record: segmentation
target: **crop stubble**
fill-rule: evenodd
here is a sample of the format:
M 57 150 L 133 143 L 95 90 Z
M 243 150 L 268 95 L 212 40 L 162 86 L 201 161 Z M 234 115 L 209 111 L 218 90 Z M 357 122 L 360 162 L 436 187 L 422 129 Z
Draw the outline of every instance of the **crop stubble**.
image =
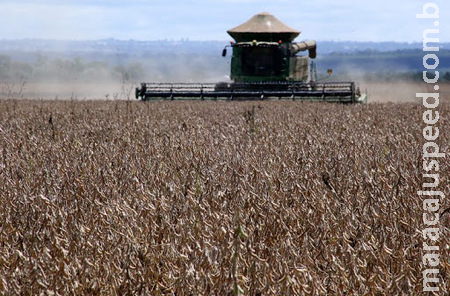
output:
M 422 291 L 422 200 L 416 194 L 422 184 L 423 107 L 418 104 L 377 104 L 350 106 L 293 102 L 187 102 L 29 101 L 0 101 L 0 294 L 171 294 L 184 295 L 242 293 L 250 295 L 326 294 L 415 294 Z M 449 293 L 449 239 L 450 217 L 448 211 L 440 219 L 440 263 L 441 291 Z M 441 189 L 449 187 L 449 160 L 440 163 Z M 449 134 L 447 130 L 438 137 L 441 151 L 449 151 Z M 448 117 L 442 116 L 439 123 L 442 129 L 449 126 Z M 442 114 L 449 114 L 449 104 L 440 106 Z M 442 211 L 450 206 L 447 198 L 441 205 Z

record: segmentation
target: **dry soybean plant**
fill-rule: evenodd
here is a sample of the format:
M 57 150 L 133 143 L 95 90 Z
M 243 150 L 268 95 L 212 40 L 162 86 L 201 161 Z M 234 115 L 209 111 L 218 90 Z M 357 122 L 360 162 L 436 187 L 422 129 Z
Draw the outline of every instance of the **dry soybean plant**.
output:
M 206 102 L 30 101 L 0 101 L 0 295 L 53 295 L 241 295 L 412 295 L 422 292 L 421 252 L 422 202 L 415 193 L 423 183 L 421 168 L 422 106 L 417 104 L 375 104 L 352 106 L 291 102 Z M 449 236 L 450 218 L 448 212 L 440 218 L 440 269 L 441 293 L 450 293 Z M 440 151 L 449 152 L 449 132 L 440 135 Z M 449 181 L 449 161 L 440 164 L 440 178 Z M 449 104 L 443 104 L 441 114 L 449 113 Z M 448 117 L 439 121 L 442 126 L 450 126 Z M 450 205 L 447 198 L 440 207 L 445 210 Z
M 27 78 L 25 77 L 21 77 L 20 79 L 14 80 L 0 80 L 0 99 L 21 99 L 23 98 L 23 94 L 26 88 L 27 82 Z

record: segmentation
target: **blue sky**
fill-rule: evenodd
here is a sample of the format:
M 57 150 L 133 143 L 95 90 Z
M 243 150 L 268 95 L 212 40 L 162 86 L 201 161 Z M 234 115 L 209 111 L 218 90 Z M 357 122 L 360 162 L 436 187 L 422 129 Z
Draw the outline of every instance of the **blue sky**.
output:
M 229 40 L 226 30 L 242 23 L 257 13 L 264 11 L 270 12 L 291 27 L 303 31 L 298 39 L 332 40 L 339 41 L 391 41 L 414 42 L 422 41 L 422 33 L 425 29 L 440 28 L 440 42 L 450 42 L 450 1 L 446 0 L 433 1 L 440 7 L 439 26 L 435 27 L 434 20 L 421 20 L 416 18 L 416 14 L 421 13 L 423 5 L 431 0 L 376 0 L 368 1 L 346 0 L 278 0 L 180 0 L 176 1 L 164 0 L 154 0 L 150 1 L 138 0 L 119 1 L 115 0 L 74 0 L 6 1 L 0 0 L 0 39 L 39 38 L 73 40 L 112 38 L 126 40 L 130 39 L 141 40 L 177 40 L 189 38 L 191 40 Z

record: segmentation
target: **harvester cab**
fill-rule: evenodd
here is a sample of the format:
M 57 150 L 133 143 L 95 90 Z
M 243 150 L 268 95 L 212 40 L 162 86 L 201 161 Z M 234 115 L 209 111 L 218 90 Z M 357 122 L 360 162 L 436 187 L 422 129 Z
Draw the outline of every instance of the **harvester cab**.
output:
M 308 78 L 308 56 L 296 56 L 296 52 L 309 50 L 309 58 L 315 58 L 316 54 L 316 45 L 315 41 L 310 41 L 299 43 L 292 43 L 294 44 L 284 43 L 281 39 L 277 42 L 258 41 L 254 40 L 246 42 L 232 43 L 233 53 L 231 63 L 231 79 L 237 82 L 255 82 L 278 81 L 306 81 Z M 222 53 L 226 55 L 226 47 Z
M 140 88 L 136 88 L 136 97 L 145 100 L 153 98 L 167 98 L 174 99 L 178 98 L 203 99 L 209 98 L 218 99 L 248 99 L 283 98 L 350 103 L 359 103 L 366 102 L 366 95 L 360 95 L 353 82 L 317 82 L 315 60 L 317 47 L 315 41 L 292 42 L 301 32 L 286 25 L 269 13 L 261 13 L 254 16 L 246 22 L 226 32 L 235 40 L 223 49 L 222 56 L 226 57 L 229 46 L 232 50 L 230 77 L 233 82 L 221 82 L 214 84 L 202 84 L 142 83 Z M 298 55 L 298 53 L 308 51 L 308 55 Z
M 233 50 L 231 62 L 231 79 L 237 82 L 307 81 L 309 73 L 308 68 L 308 58 L 314 59 L 316 56 L 316 41 L 311 41 L 296 43 L 292 42 L 300 33 L 300 32 L 284 24 L 272 15 L 267 13 L 261 13 L 254 16 L 249 20 L 241 25 L 227 31 L 227 32 L 236 42 L 230 43 Z M 306 50 L 310 51 L 308 56 L 298 56 L 295 54 Z

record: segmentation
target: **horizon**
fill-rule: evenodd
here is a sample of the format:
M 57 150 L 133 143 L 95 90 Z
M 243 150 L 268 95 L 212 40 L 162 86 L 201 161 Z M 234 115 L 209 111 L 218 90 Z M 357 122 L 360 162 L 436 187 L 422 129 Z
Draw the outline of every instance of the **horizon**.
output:
M 200 40 L 187 38 L 173 39 L 148 39 L 144 40 L 132 39 L 107 38 L 95 39 L 62 39 L 40 38 L 30 38 L 0 38 L 0 41 L 44 41 L 67 42 L 84 42 L 107 41 L 132 42 L 206 42 L 222 42 L 229 43 L 231 38 L 226 39 L 222 40 Z M 375 41 L 367 40 L 369 41 L 355 40 L 340 40 L 318 39 L 314 39 L 315 41 L 320 42 L 328 42 L 343 43 L 347 42 L 354 43 L 372 43 L 377 44 L 386 43 L 409 44 L 409 45 L 416 44 L 423 44 L 423 40 L 419 41 L 399 41 L 393 40 Z M 446 44 L 450 44 L 450 41 L 436 43 L 430 42 L 430 44 L 438 44 L 442 45 Z M 297 37 L 294 41 L 298 41 L 302 38 Z
M 0 40 L 42 39 L 47 40 L 72 41 L 116 40 L 153 41 L 171 40 L 176 41 L 186 40 L 193 41 L 218 41 L 231 39 L 226 30 L 241 24 L 260 12 L 267 11 L 286 24 L 303 32 L 296 40 L 312 39 L 320 41 L 353 42 L 387 42 L 414 43 L 423 42 L 423 30 L 439 28 L 442 33 L 450 30 L 450 25 L 447 17 L 450 10 L 450 3 L 439 3 L 440 13 L 439 25 L 437 27 L 429 20 L 416 18 L 416 14 L 421 14 L 426 1 L 418 0 L 403 0 L 395 2 L 384 0 L 368 3 L 357 3 L 351 0 L 343 0 L 337 3 L 331 0 L 322 0 L 300 4 L 293 0 L 270 1 L 266 0 L 219 0 L 209 1 L 205 0 L 179 1 L 175 4 L 162 0 L 147 1 L 141 0 L 132 0 L 125 3 L 117 0 L 78 0 L 69 0 L 62 2 L 54 0 L 46 0 L 36 3 L 30 0 L 8 1 L 0 4 Z M 450 35 L 441 33 L 440 38 L 441 43 L 450 42 Z

